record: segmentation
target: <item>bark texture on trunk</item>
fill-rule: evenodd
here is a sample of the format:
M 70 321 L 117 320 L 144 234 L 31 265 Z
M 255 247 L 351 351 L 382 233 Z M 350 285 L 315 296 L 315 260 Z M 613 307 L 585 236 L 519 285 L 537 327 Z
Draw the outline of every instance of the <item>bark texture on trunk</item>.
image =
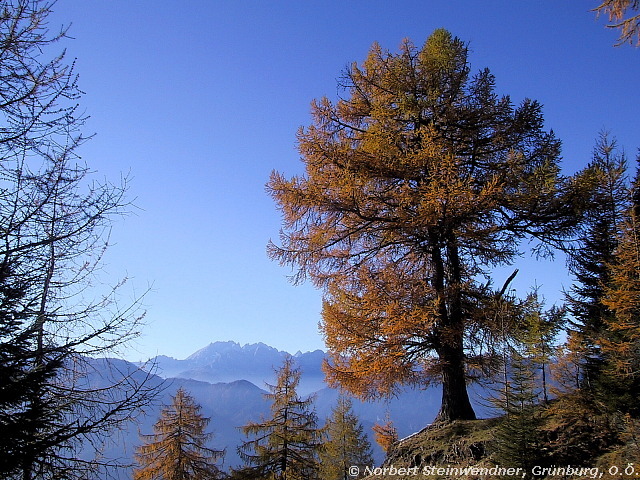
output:
M 441 356 L 441 361 L 443 361 L 442 372 L 442 395 L 441 408 L 434 422 L 448 422 L 456 420 L 475 420 L 476 416 L 469 398 L 467 389 L 464 363 L 461 355 L 452 352 L 453 356 L 447 359 Z
M 438 336 L 439 344 L 436 349 L 441 365 L 442 401 L 440 410 L 434 422 L 447 422 L 455 420 L 475 420 L 476 416 L 470 402 L 467 390 L 464 348 L 464 315 L 462 297 L 462 269 L 455 235 L 451 234 L 447 238 L 445 250 L 446 254 L 435 248 L 432 255 L 434 269 L 433 284 L 434 288 L 438 293 L 438 307 L 439 319 Z M 435 236 L 431 239 L 434 245 L 439 244 L 438 240 Z

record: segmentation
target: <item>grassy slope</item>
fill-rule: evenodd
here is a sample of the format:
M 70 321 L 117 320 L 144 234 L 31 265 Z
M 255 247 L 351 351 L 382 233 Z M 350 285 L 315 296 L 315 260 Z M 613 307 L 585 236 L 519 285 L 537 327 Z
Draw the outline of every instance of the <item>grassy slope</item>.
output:
M 501 475 L 487 473 L 481 474 L 470 472 L 466 476 L 453 469 L 472 466 L 488 469 L 497 466 L 492 457 L 495 451 L 495 433 L 501 418 L 471 421 L 458 421 L 444 425 L 434 425 L 397 443 L 389 454 L 383 465 L 366 478 L 373 479 L 415 480 L 464 479 L 510 479 L 535 478 L 529 473 L 515 471 L 510 475 Z M 592 478 L 605 479 L 640 479 L 640 450 L 637 436 L 623 436 L 620 444 L 612 445 L 607 452 L 595 458 L 584 458 L 581 464 L 576 462 L 569 464 L 575 468 L 584 467 L 589 469 L 578 475 L 547 474 L 539 478 L 555 479 L 570 478 Z M 630 462 L 635 462 L 633 475 L 626 475 L 624 470 Z M 612 468 L 618 467 L 618 475 L 610 475 L 608 470 Z M 552 464 L 557 467 L 568 467 L 563 464 Z M 439 473 L 437 467 L 441 468 Z

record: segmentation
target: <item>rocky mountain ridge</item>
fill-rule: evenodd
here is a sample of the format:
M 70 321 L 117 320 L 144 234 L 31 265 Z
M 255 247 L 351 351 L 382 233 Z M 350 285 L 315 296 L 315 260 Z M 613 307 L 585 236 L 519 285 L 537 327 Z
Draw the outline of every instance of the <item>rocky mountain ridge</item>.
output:
M 213 342 L 181 360 L 162 355 L 157 356 L 149 360 L 148 365 L 154 365 L 154 373 L 164 378 L 180 378 L 198 380 L 210 383 L 231 382 L 242 379 L 250 382 L 261 388 L 265 388 L 265 383 L 272 383 L 275 379 L 274 370 L 278 368 L 289 353 L 278 350 L 263 343 L 248 344 L 242 345 L 233 341 L 219 341 Z M 296 363 L 303 372 L 299 393 L 307 394 L 325 387 L 321 365 L 327 354 L 320 350 L 309 352 L 297 352 L 294 356 Z

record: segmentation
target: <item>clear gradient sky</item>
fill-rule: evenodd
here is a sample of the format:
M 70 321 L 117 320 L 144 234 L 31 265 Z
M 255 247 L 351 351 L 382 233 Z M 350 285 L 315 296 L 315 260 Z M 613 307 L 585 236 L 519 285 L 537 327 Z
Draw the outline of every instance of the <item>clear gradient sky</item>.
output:
M 273 168 L 290 176 L 304 171 L 294 144 L 297 128 L 310 123 L 310 101 L 323 96 L 337 97 L 337 79 L 349 63 L 363 60 L 374 40 L 394 52 L 406 36 L 420 46 L 434 29 L 444 27 L 469 44 L 472 70 L 488 67 L 496 77 L 497 90 L 517 103 L 528 97 L 542 102 L 547 126 L 563 141 L 564 173 L 572 173 L 588 163 L 596 136 L 601 129 L 609 129 L 632 159 L 640 145 L 640 98 L 637 87 L 640 76 L 640 48 L 612 46 L 618 33 L 604 28 L 605 21 L 589 11 L 599 0 L 531 1 L 496 0 L 340 1 L 300 0 L 243 1 L 239 0 L 58 0 L 50 26 L 71 23 L 71 40 L 65 42 L 69 59 L 75 58 L 80 87 L 86 92 L 81 105 L 91 117 L 84 132 L 97 134 L 80 152 L 87 164 L 102 176 L 116 180 L 122 172 L 132 175 L 130 195 L 138 209 L 114 226 L 103 280 L 128 275 L 128 292 L 152 290 L 145 299 L 147 326 L 139 340 L 124 354 L 128 360 L 142 360 L 161 353 L 181 359 L 213 341 L 263 342 L 285 351 L 311 350 L 325 346 L 317 328 L 322 296 L 309 285 L 294 287 L 286 280 L 290 270 L 270 261 L 264 251 L 269 238 L 277 239 L 281 217 L 263 188 Z M 516 284 L 521 291 L 536 283 L 550 299 L 568 281 L 562 277 L 563 263 L 526 262 Z

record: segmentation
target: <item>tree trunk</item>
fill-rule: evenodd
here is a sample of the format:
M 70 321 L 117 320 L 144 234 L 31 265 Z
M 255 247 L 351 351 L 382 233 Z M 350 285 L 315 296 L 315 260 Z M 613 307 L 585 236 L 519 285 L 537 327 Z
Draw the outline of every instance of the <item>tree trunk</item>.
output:
M 448 346 L 442 349 L 440 355 L 440 359 L 442 363 L 442 398 L 440 410 L 433 423 L 442 422 L 449 422 L 455 420 L 475 420 L 476 416 L 470 402 L 467 390 L 465 370 L 462 348 L 461 341 L 459 351 L 454 347 Z
M 441 325 L 439 329 L 439 345 L 436 349 L 441 365 L 442 401 L 440 410 L 434 422 L 447 422 L 455 420 L 475 420 L 476 416 L 469 399 L 466 384 L 466 377 L 464 351 L 464 315 L 462 305 L 461 291 L 462 277 L 459 255 L 455 236 L 451 234 L 448 238 L 446 248 L 447 268 L 441 251 L 436 247 L 432 254 L 434 269 L 433 286 L 438 293 L 439 301 L 438 309 Z M 437 246 L 437 237 L 432 237 L 432 243 Z M 445 278 L 447 278 L 449 285 L 445 289 Z

